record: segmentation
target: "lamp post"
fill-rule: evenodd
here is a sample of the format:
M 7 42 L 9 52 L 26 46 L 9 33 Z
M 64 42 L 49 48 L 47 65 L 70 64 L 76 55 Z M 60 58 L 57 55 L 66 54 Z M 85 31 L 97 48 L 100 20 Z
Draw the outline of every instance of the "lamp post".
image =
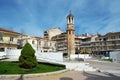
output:
M 85 47 L 83 54 L 84 54 L 84 60 L 85 62 L 85 57 L 86 49 Z
M 79 50 L 77 46 L 76 51 L 77 55 L 78 53 L 78 60 L 79 58 Z

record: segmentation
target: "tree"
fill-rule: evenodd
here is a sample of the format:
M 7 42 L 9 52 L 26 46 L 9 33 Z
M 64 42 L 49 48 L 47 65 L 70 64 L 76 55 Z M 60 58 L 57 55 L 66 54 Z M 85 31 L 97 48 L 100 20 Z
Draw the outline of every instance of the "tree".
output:
M 21 67 L 26 69 L 30 69 L 36 67 L 38 63 L 37 62 L 36 56 L 35 55 L 35 51 L 29 43 L 26 43 L 21 52 L 21 54 L 19 58 L 20 66 Z

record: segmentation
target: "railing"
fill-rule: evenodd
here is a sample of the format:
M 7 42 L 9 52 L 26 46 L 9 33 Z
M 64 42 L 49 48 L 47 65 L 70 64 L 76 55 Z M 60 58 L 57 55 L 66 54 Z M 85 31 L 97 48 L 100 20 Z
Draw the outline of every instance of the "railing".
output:
M 106 41 L 113 41 L 120 40 L 120 38 L 117 38 L 113 39 L 109 39 Z

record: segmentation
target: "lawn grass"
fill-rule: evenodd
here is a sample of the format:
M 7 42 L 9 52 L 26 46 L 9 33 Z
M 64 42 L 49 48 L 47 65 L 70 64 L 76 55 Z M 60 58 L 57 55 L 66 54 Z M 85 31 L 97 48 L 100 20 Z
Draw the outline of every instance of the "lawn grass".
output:
M 17 62 L 0 62 L 0 74 L 25 74 L 36 73 L 40 73 L 51 72 L 65 69 L 65 66 L 63 65 L 58 64 L 57 66 L 57 64 L 53 64 L 49 63 L 50 64 L 44 63 L 46 64 L 43 63 L 38 62 L 40 63 L 37 65 L 38 66 L 32 69 L 24 69 L 19 67 L 19 63 Z

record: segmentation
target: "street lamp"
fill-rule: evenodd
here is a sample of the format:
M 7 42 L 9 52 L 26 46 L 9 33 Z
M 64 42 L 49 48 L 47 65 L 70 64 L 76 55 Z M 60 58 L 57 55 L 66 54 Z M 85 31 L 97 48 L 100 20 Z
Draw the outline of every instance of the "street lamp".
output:
M 77 55 L 78 53 L 78 60 L 79 58 L 79 50 L 77 46 L 76 51 Z
M 85 62 L 85 57 L 86 49 L 85 47 L 83 54 L 84 54 L 84 60 Z

